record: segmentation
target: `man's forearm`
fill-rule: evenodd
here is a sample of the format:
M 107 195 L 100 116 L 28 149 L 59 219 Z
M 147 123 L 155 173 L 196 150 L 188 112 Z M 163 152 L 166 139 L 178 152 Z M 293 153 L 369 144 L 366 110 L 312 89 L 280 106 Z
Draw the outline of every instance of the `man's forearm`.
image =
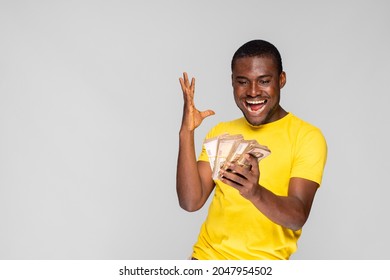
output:
M 199 205 L 202 199 L 202 185 L 197 165 L 194 142 L 194 132 L 188 131 L 180 131 L 179 140 L 179 152 L 178 156 L 177 169 L 176 188 L 180 206 L 184 209 L 188 211 L 194 211 L 198 210 L 202 206 Z
M 284 196 L 280 196 L 276 195 L 267 189 L 263 187 L 259 186 L 261 194 L 256 197 L 251 198 L 250 200 L 254 205 L 257 208 L 266 216 L 271 220 L 276 223 L 285 227 L 289 228 L 293 230 L 299 230 L 303 226 L 307 219 L 307 215 L 301 201 L 295 197 Z

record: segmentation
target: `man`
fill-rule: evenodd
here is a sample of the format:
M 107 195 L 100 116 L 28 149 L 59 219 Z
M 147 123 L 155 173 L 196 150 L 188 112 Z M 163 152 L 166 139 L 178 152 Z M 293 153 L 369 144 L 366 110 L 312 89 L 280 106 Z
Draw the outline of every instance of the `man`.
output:
M 195 78 L 189 79 L 185 72 L 180 80 L 184 101 L 183 117 L 179 137 L 179 149 L 177 171 L 177 192 L 180 206 L 187 211 L 196 211 L 202 207 L 214 189 L 215 191 L 206 220 L 202 226 L 198 239 L 193 248 L 192 259 L 288 259 L 296 250 L 302 227 L 308 219 L 314 196 L 321 182 L 327 154 L 326 142 L 320 130 L 283 109 L 280 104 L 280 92 L 286 82 L 286 74 L 283 70 L 281 56 L 275 46 L 263 40 L 253 40 L 240 47 L 232 58 L 232 83 L 235 102 L 243 114 L 242 118 L 216 125 L 208 134 L 206 140 L 226 133 L 234 135 L 240 134 L 247 140 L 255 139 L 259 144 L 269 147 L 271 154 L 259 162 L 254 156 L 247 154 L 246 158 L 250 165 L 249 169 L 234 163 L 226 170 L 220 169 L 220 179 L 213 180 L 207 152 L 204 147 L 197 161 L 195 153 L 194 132 L 205 118 L 214 114 L 213 110 L 199 111 L 194 104 Z

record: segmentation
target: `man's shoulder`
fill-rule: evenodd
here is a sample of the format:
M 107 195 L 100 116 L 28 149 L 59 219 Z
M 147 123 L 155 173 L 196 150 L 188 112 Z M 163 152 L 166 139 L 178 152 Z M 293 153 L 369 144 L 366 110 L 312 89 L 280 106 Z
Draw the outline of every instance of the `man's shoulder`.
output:
M 290 121 L 293 126 L 297 126 L 304 129 L 313 130 L 320 130 L 317 126 L 308 121 L 301 118 L 291 113 L 290 114 Z
M 291 113 L 290 122 L 290 130 L 296 134 L 296 135 L 301 137 L 305 137 L 310 135 L 310 137 L 325 138 L 320 128 L 309 121 L 303 119 L 292 114 Z

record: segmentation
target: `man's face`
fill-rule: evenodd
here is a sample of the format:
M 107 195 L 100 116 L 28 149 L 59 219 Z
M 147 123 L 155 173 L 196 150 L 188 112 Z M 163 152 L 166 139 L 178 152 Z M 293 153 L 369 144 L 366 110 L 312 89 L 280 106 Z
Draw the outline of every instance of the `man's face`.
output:
M 236 60 L 234 64 L 232 76 L 232 82 L 235 101 L 237 105 L 243 113 L 248 122 L 252 125 L 256 126 L 275 121 L 283 117 L 287 113 L 279 106 L 280 96 L 280 90 L 284 85 L 286 81 L 286 76 L 283 71 L 279 76 L 276 65 L 272 58 L 268 57 L 244 57 Z

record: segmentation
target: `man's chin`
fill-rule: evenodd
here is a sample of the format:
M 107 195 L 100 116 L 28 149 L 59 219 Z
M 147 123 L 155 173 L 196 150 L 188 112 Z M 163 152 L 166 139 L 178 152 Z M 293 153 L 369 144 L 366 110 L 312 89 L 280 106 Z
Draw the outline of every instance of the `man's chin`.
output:
M 254 127 L 260 126 L 264 124 L 264 120 L 263 118 L 259 119 L 256 119 L 252 117 L 245 116 L 246 121 L 252 126 L 256 126 Z

